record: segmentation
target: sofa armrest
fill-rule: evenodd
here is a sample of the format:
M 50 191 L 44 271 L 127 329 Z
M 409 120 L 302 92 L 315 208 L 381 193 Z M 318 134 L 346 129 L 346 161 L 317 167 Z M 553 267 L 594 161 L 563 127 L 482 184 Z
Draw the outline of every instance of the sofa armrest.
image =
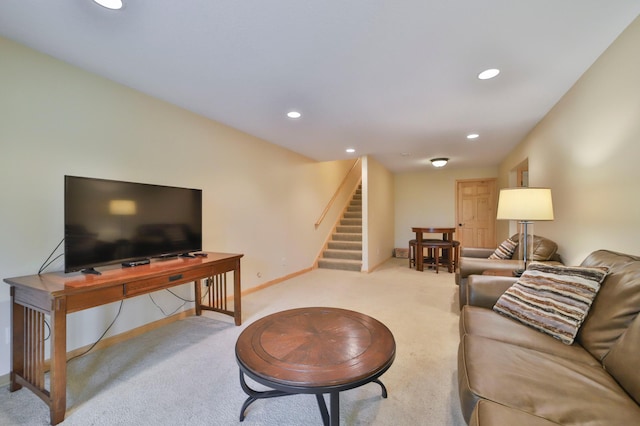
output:
M 459 261 L 459 272 L 461 278 L 465 278 L 471 275 L 479 275 L 488 270 L 499 270 L 512 271 L 522 267 L 522 261 L 513 259 L 493 259 L 469 257 L 461 257 Z
M 483 307 L 491 309 L 501 295 L 513 284 L 517 281 L 516 277 L 491 276 L 477 275 L 470 275 L 468 279 L 466 288 L 467 294 L 466 300 L 469 305 Z
M 495 249 L 487 248 L 463 247 L 462 246 L 460 256 L 463 257 L 467 257 L 482 258 L 487 259 L 490 255 L 494 253 Z

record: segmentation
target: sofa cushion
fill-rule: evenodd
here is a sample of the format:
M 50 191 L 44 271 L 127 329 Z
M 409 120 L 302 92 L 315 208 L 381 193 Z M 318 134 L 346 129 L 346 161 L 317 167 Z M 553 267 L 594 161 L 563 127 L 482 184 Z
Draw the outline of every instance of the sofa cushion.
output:
M 517 243 L 513 241 L 509 238 L 502 242 L 496 249 L 487 259 L 511 259 L 517 247 Z
M 530 426 L 552 426 L 559 424 L 554 422 L 532 415 L 520 410 L 511 408 L 485 400 L 480 400 L 473 411 L 469 426 L 494 425 L 507 425 Z
M 617 253 L 605 250 L 599 250 L 590 254 L 583 262 L 582 266 L 604 266 L 609 267 L 609 273 L 602 285 L 598 295 L 593 303 L 588 316 L 578 334 L 577 339 L 583 347 L 593 354 L 597 359 L 602 360 L 638 314 L 640 310 L 640 257 Z
M 532 248 L 528 256 L 530 261 L 546 261 L 554 259 L 557 251 L 557 244 L 553 241 L 541 236 L 533 235 Z M 520 242 L 519 241 L 519 234 L 515 234 L 509 238 L 516 243 Z
M 509 317 L 549 335 L 567 344 L 572 344 L 580 326 L 584 320 L 607 272 L 606 268 L 593 268 L 550 265 L 538 263 L 530 265 L 518 281 L 505 292 L 497 301 L 493 308 L 496 312 Z
M 607 370 L 634 399 L 640 405 L 640 376 L 638 373 L 638 362 L 639 358 L 638 353 L 640 346 L 640 316 L 636 316 L 634 321 L 607 355 L 604 359 L 604 365 Z
M 568 359 L 585 364 L 600 367 L 600 363 L 583 348 L 579 344 L 567 345 L 549 336 L 509 318 L 498 314 L 490 309 L 467 305 L 461 310 L 459 325 L 461 336 L 465 334 L 480 336 L 516 345 Z
M 483 399 L 516 409 L 520 409 L 536 416 L 565 425 L 621 425 L 640 424 L 640 408 L 602 367 L 582 364 L 572 360 L 484 337 L 466 334 L 461 339 L 458 360 L 458 376 L 461 403 L 465 420 L 469 422 L 473 410 L 478 401 Z

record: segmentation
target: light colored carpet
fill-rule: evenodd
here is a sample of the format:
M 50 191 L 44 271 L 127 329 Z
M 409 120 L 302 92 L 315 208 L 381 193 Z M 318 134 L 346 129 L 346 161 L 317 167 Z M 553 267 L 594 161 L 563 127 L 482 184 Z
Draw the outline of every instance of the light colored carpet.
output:
M 230 317 L 209 313 L 201 317 L 190 317 L 130 340 L 71 361 L 68 365 L 67 412 L 64 425 L 323 425 L 314 395 L 299 395 L 255 401 L 249 408 L 244 423 L 239 423 L 239 410 L 246 397 L 240 387 L 234 351 L 235 341 L 242 330 L 253 321 L 271 313 L 302 306 L 326 306 L 350 309 L 370 315 L 387 325 L 396 338 L 397 352 L 394 364 L 381 378 L 389 392 L 388 399 L 382 399 L 379 385 L 372 383 L 341 393 L 341 425 L 464 425 L 457 394 L 456 355 L 458 340 L 457 287 L 452 273 L 419 272 L 408 268 L 406 259 L 391 259 L 373 273 L 365 274 L 354 272 L 318 269 L 247 296 L 243 300 L 243 326 L 235 327 Z M 10 393 L 5 385 L 0 391 L 0 425 L 46 425 L 49 420 L 48 407 L 26 389 Z M 248 380 L 257 390 L 263 388 Z

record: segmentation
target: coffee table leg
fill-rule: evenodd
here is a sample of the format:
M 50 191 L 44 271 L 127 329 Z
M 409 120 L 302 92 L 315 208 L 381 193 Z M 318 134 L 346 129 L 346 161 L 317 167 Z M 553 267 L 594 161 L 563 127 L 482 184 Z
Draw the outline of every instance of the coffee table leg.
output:
M 332 392 L 330 395 L 330 426 L 339 426 L 340 422 L 339 417 L 340 406 L 339 399 L 339 392 Z
M 276 397 L 290 395 L 290 394 L 283 391 L 276 390 L 260 391 L 256 391 L 250 388 L 246 383 L 242 370 L 240 370 L 240 383 L 243 390 L 249 397 L 246 399 L 241 408 L 241 411 L 239 419 L 242 422 L 245 418 L 245 411 L 248 407 L 251 404 L 258 399 Z
M 375 379 L 372 381 L 380 385 L 382 389 L 382 396 L 383 398 L 387 398 L 387 390 L 384 384 L 378 379 Z
M 321 414 L 323 421 L 323 425 L 325 426 L 329 426 L 329 413 L 327 409 L 323 394 L 316 394 L 316 397 Z

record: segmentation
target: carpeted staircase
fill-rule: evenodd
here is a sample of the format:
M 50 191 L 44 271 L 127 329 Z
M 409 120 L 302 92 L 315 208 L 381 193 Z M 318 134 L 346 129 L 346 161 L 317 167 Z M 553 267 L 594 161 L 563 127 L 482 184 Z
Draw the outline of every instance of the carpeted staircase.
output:
M 350 202 L 339 223 L 334 230 L 332 237 L 318 262 L 318 268 L 361 271 L 362 265 L 362 197 L 361 186 L 359 186 L 355 192 Z

